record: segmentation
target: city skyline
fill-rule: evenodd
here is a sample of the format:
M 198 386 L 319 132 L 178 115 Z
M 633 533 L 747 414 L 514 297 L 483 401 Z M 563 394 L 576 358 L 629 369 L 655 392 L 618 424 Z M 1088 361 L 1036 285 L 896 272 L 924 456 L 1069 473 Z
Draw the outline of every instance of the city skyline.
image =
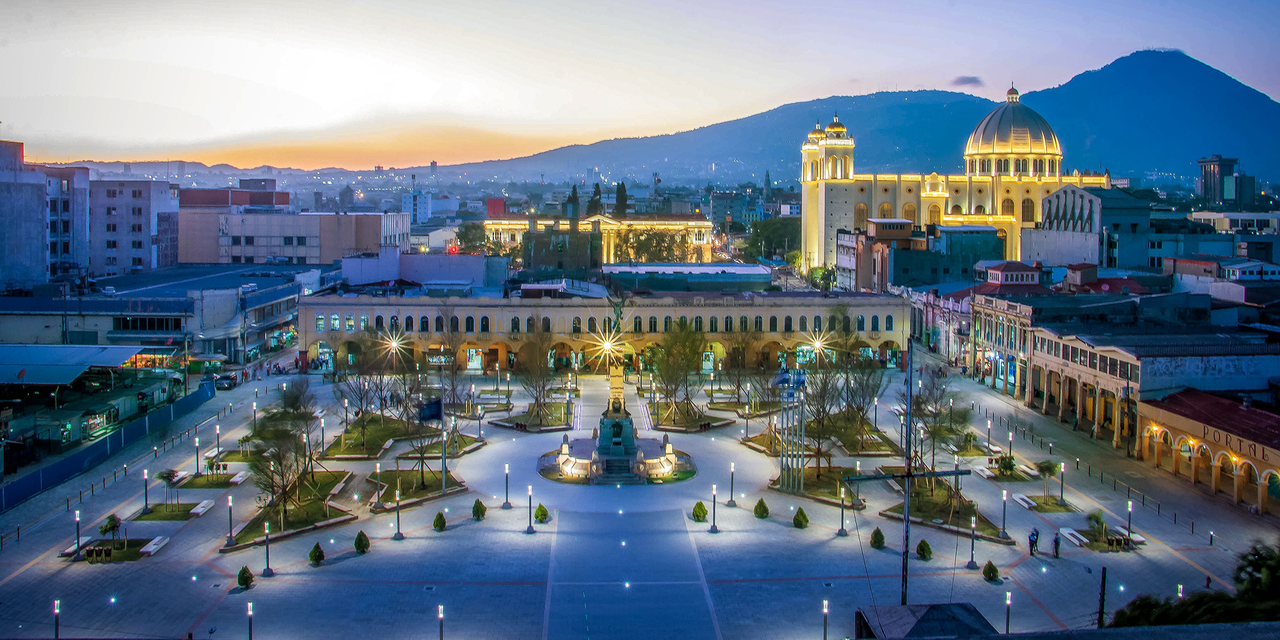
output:
M 1123 6 L 1009 8 L 999 1 L 964 7 L 928 0 L 895 7 L 857 3 L 819 3 L 798 12 L 769 2 L 657 6 L 605 15 L 580 2 L 562 2 L 536 10 L 495 1 L 458 7 L 390 2 L 363 5 L 278 3 L 241 12 L 234 3 L 213 13 L 200 5 L 129 3 L 105 15 L 80 7 L 11 6 L 0 10 L 0 73 L 10 90 L 0 100 L 0 138 L 26 141 L 30 158 L 44 161 L 181 159 L 249 167 L 267 164 L 300 168 L 402 166 L 517 157 L 569 144 L 675 132 L 749 115 L 789 102 L 886 90 L 948 89 L 999 99 L 1012 80 L 1024 91 L 1048 88 L 1140 48 L 1177 47 L 1272 97 L 1280 93 L 1280 73 L 1261 61 L 1274 58 L 1276 47 L 1261 24 L 1248 21 L 1250 3 L 1230 15 L 1185 3 L 1130 2 Z M 956 58 L 954 34 L 991 32 L 1003 33 L 999 46 Z M 1204 33 L 1232 34 L 1213 42 Z M 1053 34 L 1030 26 L 1054 24 Z M 815 34 L 814 15 L 825 25 Z

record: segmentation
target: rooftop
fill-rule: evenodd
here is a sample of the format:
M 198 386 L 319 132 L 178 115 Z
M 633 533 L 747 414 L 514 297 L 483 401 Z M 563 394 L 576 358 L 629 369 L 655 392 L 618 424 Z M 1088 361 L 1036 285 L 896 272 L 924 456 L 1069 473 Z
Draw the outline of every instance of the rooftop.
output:
M 617 263 L 603 266 L 603 273 L 608 274 L 636 273 L 681 274 L 724 274 L 747 275 L 770 275 L 770 268 L 760 264 L 719 263 Z
M 101 278 L 96 281 L 99 288 L 110 286 L 115 288 L 115 298 L 185 298 L 189 290 L 234 289 L 246 284 L 255 284 L 264 289 L 289 282 L 292 276 L 314 270 L 329 271 L 333 267 L 318 265 L 225 265 L 202 264 L 198 265 L 181 265 L 138 274 Z M 90 295 L 95 298 L 108 297 L 101 293 Z
M 0 344 L 0 380 L 5 384 L 59 385 L 69 384 L 91 367 L 119 367 L 143 350 L 138 346 Z
M 1161 400 L 1143 402 L 1156 408 L 1209 426 L 1245 439 L 1272 447 L 1280 447 L 1280 415 L 1252 406 L 1247 407 L 1239 402 L 1190 388 L 1167 396 Z

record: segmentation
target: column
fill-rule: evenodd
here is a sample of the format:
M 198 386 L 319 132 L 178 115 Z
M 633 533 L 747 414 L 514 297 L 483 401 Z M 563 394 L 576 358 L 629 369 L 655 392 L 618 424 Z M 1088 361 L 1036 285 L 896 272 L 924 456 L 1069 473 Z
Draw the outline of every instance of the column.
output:
M 1010 366 L 1010 357 L 1002 354 L 1001 357 L 1001 362 L 1003 370 L 1002 383 L 1002 393 L 1007 396 L 1010 395 L 1009 388 L 1009 383 L 1011 372 L 1011 368 L 1016 367 L 1016 365 Z
M 1093 389 L 1092 397 L 1093 401 L 1092 414 L 1093 412 L 1092 420 L 1095 426 L 1100 428 L 1102 423 L 1103 413 L 1102 409 L 1103 401 L 1102 392 L 1101 388 L 1095 385 Z
M 1121 415 L 1120 410 L 1121 402 L 1118 392 L 1113 397 L 1111 415 L 1111 422 L 1113 430 L 1118 433 L 1120 426 L 1120 417 Z
M 1212 493 L 1216 494 L 1220 490 L 1221 480 L 1221 466 L 1219 462 L 1215 460 L 1212 464 L 1211 479 L 1211 487 Z
M 1112 442 L 1113 448 L 1119 448 L 1121 445 L 1121 438 L 1123 429 L 1121 427 L 1121 423 L 1118 419 L 1113 425 L 1113 440 Z M 1126 426 L 1126 429 L 1134 427 L 1131 426 Z M 1121 403 L 1117 402 L 1118 407 Z
M 1269 480 L 1260 476 L 1257 491 L 1257 501 L 1258 513 L 1261 515 L 1267 513 L 1267 500 L 1268 496 L 1267 489 Z
M 1200 482 L 1200 456 L 1193 445 L 1190 457 L 1191 469 L 1191 477 L 1193 485 Z
M 1058 418 L 1059 422 L 1066 422 L 1065 417 L 1070 379 L 1063 375 L 1060 379 L 1059 387 L 1060 389 L 1058 396 L 1059 405 Z
M 1035 384 L 1034 373 L 1035 369 L 1034 365 L 1028 364 L 1025 380 L 1025 387 L 1023 399 L 1023 403 L 1025 407 L 1032 407 L 1034 398 Z M 1041 382 L 1042 388 L 1044 384 L 1042 371 Z
M 1245 474 L 1242 469 L 1243 465 L 1237 464 L 1235 468 L 1235 478 L 1232 495 L 1233 499 L 1233 504 L 1237 504 L 1241 502 L 1245 479 Z
M 1148 444 L 1151 438 L 1152 437 L 1148 434 L 1144 432 L 1139 436 L 1138 443 L 1138 449 L 1136 452 L 1136 459 L 1139 461 L 1145 461 L 1146 457 L 1146 452 Z
M 1041 415 L 1048 416 L 1048 405 L 1050 394 L 1052 387 L 1052 372 L 1046 368 L 1043 371 L 1042 379 L 1043 391 L 1043 401 L 1041 407 Z

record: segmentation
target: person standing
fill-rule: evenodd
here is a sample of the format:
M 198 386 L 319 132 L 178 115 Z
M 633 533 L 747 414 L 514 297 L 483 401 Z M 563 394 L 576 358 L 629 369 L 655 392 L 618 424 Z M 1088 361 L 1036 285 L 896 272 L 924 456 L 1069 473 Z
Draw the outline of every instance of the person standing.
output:
M 1053 539 L 1053 554 L 1055 559 L 1060 557 L 1060 544 L 1061 540 L 1060 533 L 1056 532 Z

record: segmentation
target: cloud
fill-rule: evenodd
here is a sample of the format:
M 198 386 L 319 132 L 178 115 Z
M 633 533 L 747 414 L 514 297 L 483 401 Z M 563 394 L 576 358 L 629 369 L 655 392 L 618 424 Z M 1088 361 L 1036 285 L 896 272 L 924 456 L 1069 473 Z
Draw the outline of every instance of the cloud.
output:
M 952 80 L 951 85 L 954 86 L 967 86 L 982 87 L 984 84 L 981 78 L 976 76 L 958 76 Z

